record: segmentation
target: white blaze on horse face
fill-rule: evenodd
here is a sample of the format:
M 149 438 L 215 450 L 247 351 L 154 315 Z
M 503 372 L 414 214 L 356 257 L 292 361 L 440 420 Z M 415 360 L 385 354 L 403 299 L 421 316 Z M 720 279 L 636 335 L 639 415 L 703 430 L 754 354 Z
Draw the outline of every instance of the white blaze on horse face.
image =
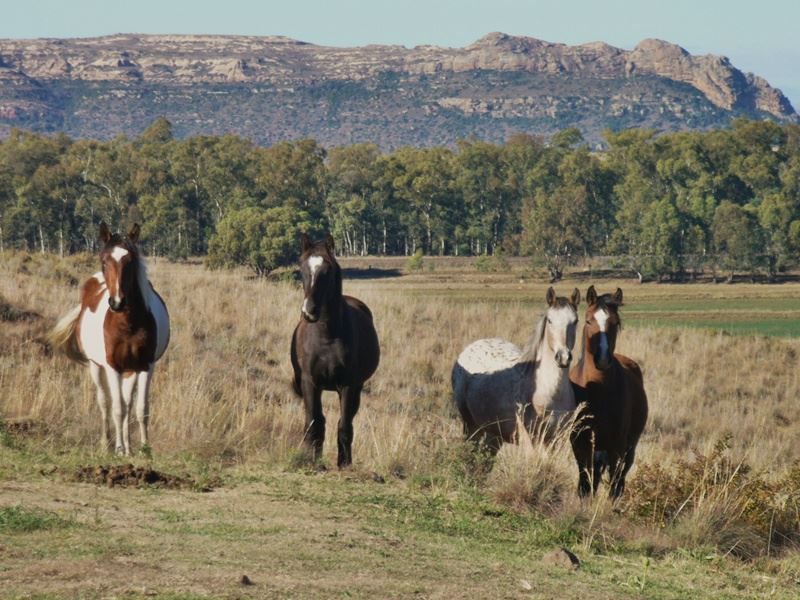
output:
M 318 269 L 322 266 L 324 260 L 321 256 L 313 255 L 307 261 L 309 266 L 311 278 L 311 287 L 313 287 Z
M 126 249 L 118 246 L 113 249 L 111 253 L 112 258 L 119 263 L 123 257 L 129 254 L 129 251 Z
M 565 367 L 568 363 L 568 358 L 574 345 L 575 335 L 575 329 L 577 321 L 576 312 L 569 306 L 561 306 L 548 309 L 547 314 L 548 321 L 547 326 L 548 345 L 552 350 L 557 361 L 564 364 Z
M 321 256 L 313 255 L 307 259 L 311 279 L 309 287 L 309 291 L 313 288 L 317 272 L 322 265 L 324 260 Z M 309 317 L 313 316 L 308 312 L 308 299 L 306 298 L 303 302 L 301 309 L 302 313 Z
M 607 310 L 603 309 L 595 312 L 594 317 L 599 327 L 601 333 L 607 333 L 607 322 L 609 318 L 609 314 Z M 607 353 L 609 349 L 608 346 L 608 337 L 606 335 L 600 337 L 600 349 L 601 353 Z
M 110 256 L 119 264 L 123 257 L 124 257 L 130 253 L 127 249 L 117 246 L 111 251 Z M 113 295 L 115 302 L 119 303 L 121 300 L 119 291 L 121 283 L 121 269 L 117 278 L 116 287 L 113 291 Z

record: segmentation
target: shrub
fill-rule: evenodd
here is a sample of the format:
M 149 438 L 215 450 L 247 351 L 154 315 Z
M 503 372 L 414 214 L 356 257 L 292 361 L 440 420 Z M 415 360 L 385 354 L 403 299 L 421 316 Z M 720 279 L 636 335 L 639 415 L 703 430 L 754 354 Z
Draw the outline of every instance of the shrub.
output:
M 680 461 L 672 469 L 656 464 L 641 464 L 626 490 L 625 503 L 629 513 L 660 528 L 673 527 L 676 534 L 690 544 L 712 544 L 723 551 L 747 558 L 769 553 L 775 548 L 800 542 L 800 465 L 796 465 L 778 480 L 768 481 L 763 474 L 754 473 L 744 461 L 732 461 L 729 455 L 728 437 L 719 442 L 708 456 L 698 454 L 691 460 Z
M 511 266 L 504 254 L 500 250 L 494 254 L 481 256 L 476 259 L 474 265 L 475 269 L 480 272 L 507 272 L 511 270 Z
M 419 271 L 423 269 L 424 265 L 423 253 L 422 249 L 417 249 L 413 255 L 407 260 L 406 267 L 409 271 Z

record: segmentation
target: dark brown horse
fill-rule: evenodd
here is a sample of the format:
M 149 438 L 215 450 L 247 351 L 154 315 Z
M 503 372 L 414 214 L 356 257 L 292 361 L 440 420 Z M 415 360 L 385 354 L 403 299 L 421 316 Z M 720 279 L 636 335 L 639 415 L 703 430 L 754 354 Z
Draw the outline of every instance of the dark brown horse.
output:
M 325 420 L 322 409 L 321 396 L 323 390 L 338 391 L 341 411 L 338 427 L 338 452 L 337 465 L 342 468 L 352 463 L 353 419 L 359 408 L 363 384 L 375 371 L 379 362 L 380 350 L 371 312 L 367 306 L 359 300 L 342 294 L 342 273 L 334 255 L 334 241 L 330 235 L 323 241 L 313 242 L 303 233 L 300 262 L 304 293 L 304 299 L 301 310 L 302 317 L 293 334 L 291 346 L 291 360 L 294 372 L 293 386 L 296 393 L 303 397 L 306 417 L 304 442 L 316 460 L 321 454 L 325 435 Z
M 578 494 L 583 497 L 596 491 L 604 470 L 608 469 L 610 478 L 610 496 L 616 498 L 623 494 L 626 476 L 634 461 L 636 447 L 647 420 L 648 408 L 641 370 L 635 361 L 614 352 L 617 334 L 621 326 L 619 311 L 623 298 L 622 290 L 618 288 L 614 294 L 597 295 L 594 286 L 590 286 L 586 295 L 588 305 L 584 327 L 582 356 L 570 372 L 570 379 L 573 384 L 577 403 L 582 408 L 584 417 L 573 435 L 572 445 L 579 471 Z

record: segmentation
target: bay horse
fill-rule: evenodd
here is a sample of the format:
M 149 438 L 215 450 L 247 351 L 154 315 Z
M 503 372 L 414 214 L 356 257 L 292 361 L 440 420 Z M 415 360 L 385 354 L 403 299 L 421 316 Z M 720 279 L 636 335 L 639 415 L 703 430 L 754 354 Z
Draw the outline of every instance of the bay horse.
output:
M 110 400 L 115 432 L 115 452 L 121 455 L 130 455 L 129 413 L 136 391 L 136 413 L 140 431 L 140 444 L 148 445 L 149 389 L 155 363 L 162 357 L 169 343 L 170 333 L 169 317 L 165 304 L 148 280 L 146 265 L 136 246 L 141 229 L 136 223 L 125 237 L 112 233 L 103 221 L 99 230 L 101 270 L 85 281 L 81 287 L 81 303 L 61 318 L 49 335 L 52 346 L 63 350 L 70 359 L 89 366 L 90 376 L 96 388 L 96 397 L 102 418 L 101 446 L 108 449 L 108 405 Z
M 294 374 L 293 387 L 295 393 L 303 398 L 305 411 L 305 426 L 304 443 L 315 461 L 321 456 L 325 434 L 325 419 L 322 408 L 321 397 L 323 391 L 338 391 L 341 411 L 338 426 L 338 445 L 337 466 L 341 468 L 352 464 L 353 419 L 359 409 L 361 392 L 364 384 L 377 369 L 380 358 L 380 349 L 371 311 L 362 301 L 342 294 L 342 272 L 334 254 L 334 240 L 329 234 L 324 241 L 312 241 L 304 232 L 301 237 L 301 254 L 299 262 L 303 283 L 304 298 L 301 309 L 301 318 L 293 333 L 290 354 Z
M 580 292 L 575 288 L 570 298 L 557 297 L 551 286 L 546 293 L 547 308 L 535 326 L 533 335 L 523 350 L 508 341 L 497 338 L 481 339 L 470 344 L 461 353 L 454 364 L 451 375 L 454 401 L 463 421 L 465 437 L 474 441 L 484 443 L 490 452 L 496 453 L 504 442 L 513 442 L 517 428 L 517 417 L 521 414 L 524 426 L 530 433 L 538 423 L 552 428 L 576 408 L 574 393 L 568 375 L 576 335 L 577 319 L 577 308 L 580 302 Z
M 595 493 L 605 470 L 609 470 L 610 484 L 610 496 L 615 499 L 624 492 L 625 478 L 634 461 L 636 446 L 647 422 L 648 406 L 641 370 L 637 363 L 628 357 L 615 353 L 617 334 L 621 327 L 619 308 L 623 303 L 623 293 L 619 287 L 614 294 L 597 295 L 594 286 L 589 286 L 586 296 L 587 305 L 582 344 L 582 355 L 570 373 L 577 402 L 582 408 L 582 420 L 572 435 L 573 451 L 579 471 L 578 493 L 582 497 Z

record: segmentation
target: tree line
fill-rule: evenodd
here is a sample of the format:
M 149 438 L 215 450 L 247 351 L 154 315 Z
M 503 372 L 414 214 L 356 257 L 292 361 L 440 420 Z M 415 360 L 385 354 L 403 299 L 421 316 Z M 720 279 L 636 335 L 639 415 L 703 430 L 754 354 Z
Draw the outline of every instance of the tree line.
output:
M 579 258 L 607 255 L 642 278 L 679 279 L 709 269 L 731 277 L 734 271 L 774 276 L 797 263 L 800 246 L 800 125 L 736 119 L 728 129 L 665 134 L 639 129 L 605 133 L 606 150 L 593 153 L 576 129 L 567 129 L 547 139 L 519 133 L 500 146 L 473 139 L 460 141 L 456 147 L 404 148 L 385 154 L 369 143 L 325 149 L 313 140 L 285 141 L 265 149 L 237 136 L 201 136 L 175 140 L 170 123 L 161 117 L 136 138 L 118 137 L 109 141 L 73 140 L 64 135 L 46 136 L 16 130 L 0 144 L 0 249 L 66 253 L 95 250 L 97 225 L 102 219 L 122 229 L 134 222 L 143 223 L 141 241 L 147 254 L 173 257 L 204 256 L 211 267 L 246 265 L 262 275 L 296 258 L 299 232 L 332 232 L 340 254 L 410 255 L 418 251 L 439 255 L 530 255 L 559 279 L 563 268 Z

